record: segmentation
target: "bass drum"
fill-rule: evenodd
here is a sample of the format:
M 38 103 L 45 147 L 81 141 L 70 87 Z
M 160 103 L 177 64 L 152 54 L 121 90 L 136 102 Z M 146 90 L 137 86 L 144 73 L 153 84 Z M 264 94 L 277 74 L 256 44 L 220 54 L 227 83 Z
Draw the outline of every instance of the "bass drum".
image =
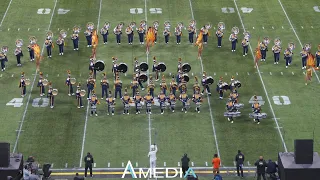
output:
M 165 72 L 166 70 L 166 65 L 163 63 L 161 62 L 157 65 L 157 69 L 162 72 Z
M 214 83 L 214 79 L 210 76 L 209 75 L 206 79 L 206 83 L 209 85 L 213 84 Z
M 140 70 L 144 72 L 146 72 L 148 69 L 148 64 L 145 62 L 141 62 L 139 66 Z
M 139 76 L 139 80 L 143 82 L 147 82 L 148 78 L 148 77 L 145 73 L 141 73 Z
M 185 82 L 189 82 L 190 79 L 189 78 L 188 74 L 183 74 L 182 77 L 183 78 Z
M 117 68 L 117 71 L 122 73 L 126 73 L 128 69 L 128 66 L 124 63 L 120 63 Z
M 181 67 L 183 68 L 181 68 L 182 72 L 187 73 L 191 71 L 191 67 L 188 63 L 184 63 Z
M 94 66 L 94 70 L 99 71 L 103 71 L 105 69 L 105 65 L 103 61 L 102 60 L 98 60 L 95 64 Z

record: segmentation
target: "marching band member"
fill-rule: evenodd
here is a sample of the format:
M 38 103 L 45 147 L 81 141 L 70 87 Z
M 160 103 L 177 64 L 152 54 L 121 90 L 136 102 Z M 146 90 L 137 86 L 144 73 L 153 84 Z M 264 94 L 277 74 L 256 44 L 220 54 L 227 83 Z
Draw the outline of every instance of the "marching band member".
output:
M 49 98 L 50 109 L 51 108 L 55 107 L 54 106 L 54 98 L 52 84 L 53 83 L 49 82 L 49 88 L 47 96 L 47 98 Z
M 80 93 L 81 91 L 80 86 L 81 88 L 81 84 L 79 83 L 77 87 L 76 94 L 77 103 L 77 107 L 80 108 L 80 107 L 83 108 L 84 106 L 83 107 L 82 97 Z
M 313 68 L 309 67 L 306 72 L 306 78 L 305 79 L 306 81 L 305 85 L 308 85 L 308 81 L 310 81 L 311 84 L 312 73 L 312 69 Z
M 249 40 L 246 38 L 245 37 L 242 41 L 243 52 L 243 56 L 246 56 L 248 52 Z
M 106 101 L 108 105 L 108 116 L 111 112 L 112 114 L 113 116 L 115 111 L 115 107 L 116 101 L 115 103 L 115 98 L 112 97 L 112 94 L 110 90 L 109 93 L 107 100 L 106 98 Z
M 193 77 L 195 78 L 195 82 L 193 86 L 193 93 L 195 93 L 197 91 L 201 92 L 200 91 L 200 87 L 197 76 Z
M 182 58 L 179 58 L 178 61 L 177 72 L 182 71 Z
M 237 111 L 235 107 L 234 106 L 234 102 L 232 101 L 228 101 L 228 102 L 226 106 L 226 110 L 229 112 L 233 112 Z M 233 123 L 233 117 L 231 116 L 229 116 L 228 119 L 229 122 Z
M 320 64 L 320 43 L 318 46 L 318 50 L 315 54 L 316 62 L 316 69 L 319 70 Z
M 92 95 L 90 99 L 91 113 L 90 115 L 91 117 L 94 113 L 96 117 L 97 115 L 98 117 L 97 110 L 97 105 L 100 104 L 100 103 L 97 97 L 96 96 L 95 92 L 93 91 L 92 90 Z
M 217 85 L 217 91 L 219 94 L 219 99 L 223 99 L 223 91 L 224 91 L 222 87 L 223 87 L 223 83 L 222 79 L 224 78 L 220 77 L 220 79 Z
M 128 37 L 128 44 L 131 45 L 132 45 L 133 41 L 134 33 L 132 27 L 129 25 L 126 29 L 126 33 Z
M 266 57 L 266 52 L 268 51 L 268 47 L 266 42 L 261 42 L 260 45 L 261 59 L 261 61 L 265 61 Z
M 103 39 L 103 43 L 106 44 L 107 44 L 108 40 L 109 31 L 108 30 L 108 26 L 105 26 L 101 29 L 100 34 L 102 35 Z
M 51 58 L 52 56 L 52 50 L 53 46 L 52 41 L 51 39 L 46 39 L 45 42 L 45 44 L 47 51 L 48 58 Z
M 68 72 L 68 76 L 66 80 L 66 84 L 68 87 L 68 96 L 75 95 L 73 89 L 73 85 L 71 83 L 71 71 L 70 70 L 66 71 Z
M 234 76 L 232 76 L 230 82 L 230 91 L 233 91 L 235 88 L 235 81 Z
M 140 26 L 137 31 L 138 32 L 140 44 L 144 44 L 144 39 L 145 31 L 144 27 Z
M 87 43 L 87 47 L 92 47 L 92 32 L 88 29 L 84 32 L 86 37 Z
M 183 112 L 187 113 L 188 103 L 190 102 L 188 102 L 189 100 L 188 95 L 186 93 L 186 88 L 185 90 L 183 87 L 182 92 L 179 97 L 179 98 L 183 105 L 182 112 L 185 111 Z
M 188 29 L 189 39 L 189 41 L 192 45 L 194 41 L 194 35 L 196 31 L 193 25 L 192 27 L 191 24 Z
M 193 95 L 192 100 L 196 105 L 196 109 L 197 113 L 200 113 L 200 107 L 202 100 L 202 98 L 200 94 L 200 91 L 196 90 Z
M 77 51 L 79 50 L 79 38 L 78 34 L 73 34 L 71 37 L 71 38 L 73 42 L 74 50 Z
M 150 76 L 149 81 L 148 88 L 147 86 L 148 90 L 148 91 L 153 98 L 154 96 L 154 94 L 155 84 L 153 83 L 152 76 Z
M 173 113 L 175 111 L 176 97 L 173 93 L 174 92 L 171 92 L 168 98 L 167 97 L 170 107 L 170 109 Z
M 89 78 L 87 80 L 87 86 L 88 92 L 87 99 L 89 100 L 91 94 L 95 87 L 95 80 L 92 76 L 92 72 L 91 71 Z
M 6 68 L 5 63 L 6 62 L 8 61 L 6 56 L 5 53 L 1 52 L 0 52 L 0 56 L 1 66 L 2 71 L 5 71 L 5 66 Z
M 204 44 L 207 44 L 208 38 L 209 35 L 208 30 L 206 26 L 203 26 L 201 29 L 201 30 L 203 33 L 203 40 Z
M 17 47 L 15 50 L 14 55 L 16 56 L 17 62 L 17 66 L 21 66 L 21 58 L 23 55 L 21 47 Z
M 123 97 L 122 96 L 122 81 L 121 81 L 119 76 L 117 76 L 115 82 L 115 86 L 114 84 L 115 88 L 115 98 L 117 98 L 117 94 L 119 93 L 119 98 Z
M 180 44 L 181 43 L 181 39 L 182 33 L 181 29 L 178 25 L 175 29 L 176 41 L 177 44 Z
M 164 110 L 166 107 L 166 103 L 165 105 L 166 100 L 166 96 L 163 91 L 160 91 L 160 94 L 158 96 L 158 100 L 160 104 L 160 108 L 161 114 L 164 114 Z
M 274 64 L 278 64 L 279 62 L 280 57 L 281 47 L 278 45 L 274 45 L 272 48 L 272 50 L 274 54 Z
M 307 60 L 308 54 L 308 53 L 304 47 L 300 53 L 302 60 L 302 69 L 306 69 Z
M 35 56 L 34 52 L 33 45 L 29 44 L 31 45 L 28 45 L 28 50 L 30 58 L 30 61 L 34 61 Z
M 290 66 L 292 56 L 292 52 L 291 52 L 290 48 L 287 48 L 284 53 L 284 58 L 286 61 L 286 68 L 288 68 L 289 64 Z
M 261 107 L 258 101 L 255 101 L 253 105 L 252 103 L 253 114 L 254 113 L 256 114 L 261 113 Z M 257 124 L 260 124 L 260 122 L 259 118 L 255 118 L 254 121 L 255 122 L 257 122 Z
M 179 71 L 176 76 L 176 81 L 179 85 L 181 83 L 182 75 L 183 75 L 182 72 L 183 71 Z
M 40 95 L 41 97 L 45 95 L 45 88 L 43 82 L 43 73 L 42 72 L 38 73 L 41 74 L 39 76 L 39 80 L 37 86 L 38 87 L 40 88 Z
M 56 42 L 59 47 L 59 55 L 63 55 L 64 49 L 64 40 L 60 35 L 58 39 L 57 41 L 58 42 Z
M 158 27 L 159 26 L 158 22 L 155 22 L 153 25 L 154 34 L 155 40 L 154 44 L 155 43 L 156 44 L 157 43 L 157 39 Z
M 136 110 L 136 114 L 140 114 L 141 109 L 142 107 L 141 103 L 143 100 L 142 96 L 140 94 L 138 90 L 136 93 L 136 94 L 133 99 L 134 99 Z
M 160 85 L 160 88 L 161 92 L 162 92 L 166 95 L 167 86 L 165 77 L 163 74 L 162 79 L 162 81 Z
M 116 36 L 116 40 L 118 45 L 122 44 L 121 43 L 121 39 L 122 29 L 121 31 L 122 27 L 122 24 L 118 24 L 114 29 L 114 33 Z
M 142 91 L 144 91 L 145 88 L 144 87 L 142 83 L 142 82 L 139 77 L 140 77 L 140 70 L 138 70 L 135 75 L 136 81 L 138 81 L 138 83 Z
M 187 83 L 183 77 L 182 76 L 180 84 L 178 86 L 181 94 L 182 93 L 184 92 L 182 91 L 187 91 Z
M 19 84 L 19 88 L 21 88 L 21 97 L 24 97 L 26 93 L 26 85 L 24 77 L 25 73 L 23 71 L 21 74 L 21 78 Z
M 170 30 L 167 28 L 166 27 L 163 33 L 165 39 L 165 43 L 168 44 L 170 35 Z
M 146 114 L 152 114 L 151 109 L 152 104 L 154 104 L 154 102 L 153 98 L 154 98 L 150 93 L 149 91 L 145 97 L 144 96 L 144 100 L 146 103 Z
M 121 98 L 122 102 L 123 100 L 124 109 L 123 114 L 128 114 L 129 116 L 129 111 L 130 105 L 128 104 L 132 102 L 131 101 L 130 97 L 127 92 L 127 88 L 125 88 L 124 96 L 122 97 Z
M 113 59 L 112 63 L 113 61 L 112 72 L 114 73 L 114 77 L 116 81 L 117 73 L 118 69 L 117 71 L 118 68 L 117 59 L 118 58 L 112 57 L 112 61 Z
M 231 42 L 232 48 L 232 52 L 235 52 L 236 48 L 236 43 L 238 42 L 237 38 L 237 34 L 233 33 L 232 33 L 229 38 L 229 39 Z
M 93 78 L 96 79 L 96 75 L 95 62 L 93 56 L 90 56 L 89 71 L 90 72 L 94 73 L 93 74 Z
M 173 75 L 172 80 L 170 83 L 170 93 L 172 93 L 175 97 L 176 93 L 177 88 L 178 90 L 178 85 L 174 78 L 174 77 Z
M 221 28 L 217 28 L 219 29 L 216 31 L 216 34 L 218 42 L 218 48 L 221 48 L 222 44 L 223 32 Z
M 105 95 L 107 99 L 107 96 L 109 87 L 109 83 L 106 76 L 106 73 L 103 73 L 104 77 L 103 75 L 103 78 L 100 83 L 101 85 L 102 91 L 102 95 L 101 99 L 105 98 L 104 97 Z
M 203 77 L 201 82 L 202 82 L 203 89 L 201 94 L 204 94 L 205 89 L 206 90 L 208 95 L 211 95 L 211 93 L 209 85 L 207 81 L 207 79 L 206 72 L 203 72 Z
M 133 77 L 133 81 L 131 81 L 132 96 L 132 97 L 136 94 L 136 92 L 138 89 L 139 85 L 137 80 L 135 76 Z
M 136 72 L 140 71 L 140 68 L 139 63 L 136 57 L 134 59 L 134 72 Z
M 158 81 L 159 79 L 159 73 L 158 64 L 156 60 L 156 57 L 153 57 L 153 65 L 152 72 L 155 72 L 155 81 Z
M 230 96 L 229 97 L 232 102 L 237 103 L 238 103 L 238 98 L 239 96 L 236 90 L 233 90 L 230 94 Z

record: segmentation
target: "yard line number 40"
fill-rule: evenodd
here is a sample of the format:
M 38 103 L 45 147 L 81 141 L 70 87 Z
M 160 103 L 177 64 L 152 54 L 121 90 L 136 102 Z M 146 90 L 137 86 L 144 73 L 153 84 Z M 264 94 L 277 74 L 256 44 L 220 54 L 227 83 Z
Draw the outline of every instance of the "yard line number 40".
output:
M 150 8 L 149 11 L 151 14 L 162 14 L 162 8 Z M 143 9 L 141 8 L 131 8 L 130 11 L 131 14 L 141 14 L 143 13 Z
M 221 12 L 226 13 L 235 13 L 235 9 L 231 7 L 224 7 L 220 9 L 223 11 Z M 253 10 L 253 8 L 243 7 L 240 8 L 243 13 L 251 13 Z
M 272 98 L 275 105 L 290 105 L 291 103 L 290 99 L 288 98 L 290 97 L 284 96 L 273 96 Z M 263 96 L 257 96 L 257 100 L 260 105 L 264 105 L 265 103 L 265 102 L 262 97 Z M 249 101 L 250 104 L 253 104 L 255 102 L 254 97 L 253 95 Z
M 35 98 L 34 100 L 33 98 L 32 106 L 35 107 L 47 107 L 49 104 L 49 99 L 47 98 Z M 6 104 L 7 106 L 20 107 L 23 105 L 23 98 L 14 98 Z
M 51 9 L 49 8 L 41 8 L 37 10 L 37 14 L 43 14 L 41 15 L 50 14 L 51 13 Z M 59 8 L 58 10 L 58 14 L 65 14 L 69 12 L 70 10 L 69 9 L 65 9 Z

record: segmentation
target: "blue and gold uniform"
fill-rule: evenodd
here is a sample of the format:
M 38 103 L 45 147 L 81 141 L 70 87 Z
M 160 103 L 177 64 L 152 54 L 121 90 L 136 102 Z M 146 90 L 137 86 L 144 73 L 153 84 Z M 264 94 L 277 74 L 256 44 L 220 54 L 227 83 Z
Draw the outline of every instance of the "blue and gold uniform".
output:
M 89 102 L 90 102 L 91 109 L 91 113 L 90 115 L 91 117 L 94 113 L 96 117 L 97 115 L 98 117 L 97 110 L 97 105 L 100 104 L 100 103 L 97 97 L 96 96 L 95 92 L 93 90 L 92 95 Z
M 207 92 L 208 93 L 206 94 L 211 95 L 210 87 L 207 80 L 206 72 L 203 72 L 203 74 L 202 81 L 201 81 L 203 88 L 202 93 L 203 95 L 206 90 Z
M 259 46 L 260 46 L 261 60 L 261 61 L 265 61 L 266 57 L 266 53 L 268 50 L 268 46 L 266 45 L 269 45 L 265 42 L 261 42 Z
M 195 76 L 195 82 L 193 86 L 193 93 L 195 93 L 197 91 L 201 92 L 200 91 L 200 84 L 199 84 L 197 76 Z
M 94 78 L 93 78 L 91 74 L 88 80 L 87 78 L 87 88 L 88 92 L 87 99 L 89 100 L 91 94 L 95 87 L 95 83 L 96 83 Z
M 52 41 L 51 39 L 46 39 L 45 41 L 45 45 L 47 50 L 47 54 L 48 58 L 51 58 L 52 56 L 52 50 L 53 46 Z
M 168 28 L 164 28 L 166 29 L 163 31 L 163 34 L 165 39 L 165 43 L 168 44 L 169 43 L 170 31 Z
M 141 26 L 140 26 L 137 31 L 139 36 L 139 40 L 140 44 L 144 44 L 144 42 L 145 28 Z
M 141 104 L 143 101 L 143 99 L 138 90 L 136 93 L 136 94 L 133 99 L 134 99 L 134 101 L 136 109 L 136 114 L 140 114 L 140 112 L 142 108 L 142 104 Z
M 207 44 L 209 35 L 209 31 L 207 27 L 205 26 L 204 25 L 201 29 L 201 30 L 203 33 L 203 40 L 204 44 Z
M 183 91 L 187 92 L 187 83 L 184 79 L 182 76 L 180 84 L 179 83 L 178 87 L 180 91 L 180 93 L 183 93 Z
M 92 33 L 88 28 L 84 33 L 86 37 L 87 43 L 87 47 L 92 47 Z
M 152 78 L 150 75 L 149 83 L 147 87 L 148 89 L 148 91 L 152 97 L 154 97 L 154 93 L 155 85 L 153 82 Z
M 89 72 L 93 74 L 93 78 L 96 79 L 96 75 L 95 62 L 93 56 L 91 56 L 90 59 L 89 68 Z
M 73 86 L 73 82 L 74 84 L 76 83 L 71 81 L 73 81 L 71 77 L 71 71 L 70 70 L 66 71 L 68 72 L 68 76 L 66 80 L 66 82 L 65 82 L 68 87 L 68 96 L 75 95 L 74 93 Z
M 84 107 L 83 104 L 82 97 L 85 96 L 85 91 L 80 89 L 81 88 L 81 84 L 79 83 L 77 87 L 76 93 L 77 105 L 78 108 L 83 108 Z
M 119 94 L 119 98 L 123 97 L 122 96 L 122 81 L 121 81 L 119 76 L 117 76 L 115 82 L 114 81 L 115 92 L 115 96 L 113 97 L 117 98 L 117 94 Z
M 112 57 L 113 62 L 112 71 L 114 74 L 114 79 L 116 80 L 118 68 L 117 59 L 118 58 Z
M 178 25 L 175 29 L 176 43 L 179 44 L 181 43 L 181 39 L 182 33 L 181 29 Z
M 17 62 L 17 66 L 21 66 L 21 57 L 23 56 L 22 49 L 21 47 L 17 47 L 15 50 L 14 54 L 15 54 Z
M 224 91 L 223 87 L 224 83 L 222 80 L 222 77 L 220 77 L 220 79 L 217 85 L 217 88 L 216 89 L 219 94 L 219 99 L 223 99 Z
M 121 39 L 122 29 L 122 25 L 120 24 L 118 25 L 114 28 L 114 33 L 116 36 L 116 40 L 118 45 L 122 44 L 121 43 Z
M 108 115 L 110 115 L 110 112 L 113 116 L 115 111 L 115 107 L 116 101 L 115 103 L 115 98 L 112 97 L 112 94 L 110 90 L 109 93 L 107 100 L 106 98 L 106 102 L 108 106 Z
M 200 108 L 202 100 L 202 98 L 200 93 L 201 92 L 197 90 L 193 95 L 192 100 L 196 105 L 196 109 L 195 109 L 197 113 L 200 113 Z
M 108 40 L 109 30 L 108 28 L 110 27 L 107 26 L 103 27 L 100 31 L 101 36 L 102 34 L 103 39 L 103 43 L 106 44 L 107 44 Z
M 242 41 L 241 46 L 242 44 L 243 50 L 243 56 L 246 56 L 248 52 L 249 40 L 249 39 L 244 38 Z
M 128 26 L 126 29 L 126 33 L 128 37 L 128 44 L 131 45 L 132 45 L 133 41 L 134 34 L 133 29 L 131 26 Z
M 109 86 L 109 83 L 106 76 L 106 73 L 103 73 L 104 76 L 100 83 L 101 85 L 102 91 L 102 95 L 101 99 L 105 98 L 103 97 L 106 96 L 106 98 L 107 98 Z
M 216 32 L 217 39 L 218 43 L 217 41 L 218 46 L 216 47 L 221 48 L 222 44 L 222 42 L 223 34 L 224 34 L 222 30 L 219 28 Z
M 162 90 L 158 96 L 158 101 L 160 105 L 160 108 L 161 114 L 164 114 L 164 110 L 166 107 L 166 98 L 167 100 L 166 96 Z
M 52 84 L 53 83 L 49 82 L 49 87 L 48 91 L 47 98 L 49 98 L 49 100 L 50 108 L 54 108 L 54 96 L 53 91 Z
M 228 101 L 228 103 L 226 105 L 226 110 L 229 112 L 236 112 L 237 111 L 235 107 L 234 106 L 234 102 L 232 101 Z M 228 118 L 228 122 L 229 120 L 232 124 L 233 122 L 233 116 L 229 116 Z
M 73 42 L 74 50 L 77 51 L 79 50 L 79 35 L 75 33 L 71 36 L 71 38 Z
M 159 73 L 158 64 L 156 60 L 156 57 L 153 57 L 153 63 L 152 72 L 156 73 L 155 74 L 155 81 L 158 81 L 159 79 Z
M 176 100 L 176 96 L 171 92 L 167 98 L 168 101 L 170 106 L 170 109 L 173 113 L 175 110 Z
M 56 42 L 59 47 L 59 55 L 63 55 L 64 51 L 64 41 L 63 37 L 59 36 L 58 40 Z
M 293 53 L 292 52 L 290 49 L 291 48 L 287 48 L 284 52 L 284 58 L 286 62 L 286 67 L 287 69 L 290 64 L 291 64 L 292 58 Z
M 24 74 L 25 76 L 24 72 L 22 72 L 21 77 L 19 84 L 19 88 L 21 88 L 21 97 L 24 97 L 26 93 L 26 82 L 24 78 Z
M 185 111 L 183 112 L 187 113 L 187 110 L 190 105 L 189 98 L 187 94 L 186 93 L 185 89 L 182 89 L 182 93 L 180 94 L 179 99 L 182 103 L 183 105 L 182 112 Z
M 274 54 L 274 64 L 278 64 L 279 62 L 281 49 L 280 45 L 274 45 L 272 48 L 272 50 Z
M 164 93 L 166 96 L 167 86 L 165 77 L 163 74 L 162 79 L 162 81 L 160 85 L 160 91 Z
M 261 113 L 261 107 L 259 103 L 257 102 L 259 101 L 255 101 L 253 105 L 252 103 L 252 107 L 253 113 L 257 114 L 260 113 Z M 255 118 L 254 121 L 255 122 L 257 122 L 257 124 L 260 124 L 260 122 L 259 118 Z
M 153 95 L 152 97 L 149 91 L 146 96 L 145 94 L 144 100 L 146 104 L 146 114 L 152 114 L 151 109 L 152 104 L 154 104 L 154 102 Z
M 30 58 L 30 61 L 34 61 L 35 56 L 34 52 L 33 45 L 29 44 L 31 45 L 28 45 L 28 48 L 27 46 Z
M 232 52 L 235 52 L 236 48 L 236 45 L 238 41 L 237 36 L 237 34 L 233 33 L 229 36 L 229 41 L 231 42 L 232 48 Z
M 41 97 L 45 95 L 45 89 L 44 80 L 46 79 L 43 79 L 43 73 L 42 72 L 38 73 L 40 74 L 39 80 L 37 86 L 38 87 L 40 88 L 40 95 Z M 45 83 L 47 83 L 46 81 Z
M 302 69 L 306 69 L 306 65 L 308 56 L 308 53 L 304 47 L 303 49 L 300 53 L 302 60 L 301 58 L 302 64 Z
M 318 70 L 320 66 L 320 44 L 318 47 L 318 51 L 315 53 L 316 63 L 316 69 Z
M 192 45 L 194 42 L 194 37 L 195 31 L 196 33 L 195 27 L 190 25 L 188 28 L 189 41 Z
M 229 97 L 232 102 L 237 103 L 238 103 L 238 99 L 239 95 L 236 90 L 233 90 L 230 94 L 230 96 Z
M 122 102 L 123 102 L 124 108 L 123 114 L 125 114 L 129 115 L 129 111 L 131 100 L 131 99 L 127 92 L 127 88 L 125 88 L 124 96 L 121 98 Z
M 133 97 L 136 93 L 138 89 L 139 85 L 139 82 L 138 82 L 136 77 L 133 77 L 133 80 L 131 82 L 132 96 Z
M 176 92 L 178 88 L 178 85 L 173 76 L 171 83 L 170 81 L 170 93 L 173 93 L 171 94 L 176 95 Z

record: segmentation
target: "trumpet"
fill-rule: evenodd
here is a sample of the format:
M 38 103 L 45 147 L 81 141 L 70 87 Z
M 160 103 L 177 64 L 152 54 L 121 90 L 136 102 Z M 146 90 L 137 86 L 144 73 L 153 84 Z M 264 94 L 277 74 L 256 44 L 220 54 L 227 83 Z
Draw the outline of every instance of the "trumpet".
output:
M 58 89 L 53 89 L 52 91 L 52 95 L 56 96 L 57 94 L 58 96 Z

